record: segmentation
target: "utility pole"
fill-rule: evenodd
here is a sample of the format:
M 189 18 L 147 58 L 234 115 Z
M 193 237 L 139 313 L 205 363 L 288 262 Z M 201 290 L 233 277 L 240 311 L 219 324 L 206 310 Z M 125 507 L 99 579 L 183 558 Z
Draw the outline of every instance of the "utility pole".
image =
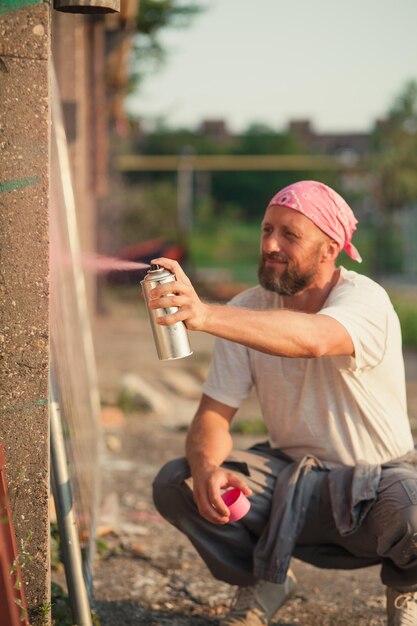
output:
M 192 228 L 193 198 L 193 167 L 192 163 L 193 155 L 193 150 L 188 146 L 183 149 L 178 165 L 177 174 L 177 216 L 180 241 L 187 248 L 189 234 Z

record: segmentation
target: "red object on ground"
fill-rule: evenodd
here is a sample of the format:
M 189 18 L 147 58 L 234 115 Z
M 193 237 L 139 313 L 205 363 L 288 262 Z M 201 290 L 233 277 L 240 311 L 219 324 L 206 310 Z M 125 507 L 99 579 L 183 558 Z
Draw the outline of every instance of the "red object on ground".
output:
M 4 468 L 5 464 L 5 459 L 3 446 L 0 442 L 0 626 L 29 626 L 27 606 L 23 590 L 21 574 L 18 562 L 18 555 L 10 506 L 8 497 L 6 480 Z

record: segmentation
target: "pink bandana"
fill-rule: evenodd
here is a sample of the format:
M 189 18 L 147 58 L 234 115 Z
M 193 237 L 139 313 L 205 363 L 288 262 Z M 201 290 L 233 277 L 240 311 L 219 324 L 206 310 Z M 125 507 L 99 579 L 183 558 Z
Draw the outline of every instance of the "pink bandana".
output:
M 351 209 L 344 199 L 336 192 L 325 184 L 314 181 L 299 181 L 280 190 L 271 200 L 268 206 L 281 205 L 298 211 L 306 216 L 319 228 L 338 243 L 340 247 L 354 260 L 361 262 L 361 256 L 351 242 L 352 236 L 356 228 L 357 221 Z

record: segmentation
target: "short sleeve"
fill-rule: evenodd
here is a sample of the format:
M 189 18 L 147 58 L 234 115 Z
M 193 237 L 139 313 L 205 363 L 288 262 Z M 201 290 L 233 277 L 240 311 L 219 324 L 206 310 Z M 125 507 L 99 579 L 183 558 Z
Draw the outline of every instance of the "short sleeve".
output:
M 386 351 L 388 325 L 390 316 L 395 314 L 388 296 L 382 287 L 364 277 L 363 281 L 353 281 L 336 288 L 332 292 L 330 297 L 318 314 L 330 316 L 340 322 L 348 332 L 354 345 L 355 353 L 354 361 L 357 369 L 373 368 L 380 363 Z
M 206 380 L 203 386 L 204 393 L 216 400 L 234 408 L 238 408 L 242 402 L 250 393 L 253 383 L 250 365 L 249 353 L 247 348 L 239 344 L 223 339 L 217 339 L 215 343 L 212 363 Z

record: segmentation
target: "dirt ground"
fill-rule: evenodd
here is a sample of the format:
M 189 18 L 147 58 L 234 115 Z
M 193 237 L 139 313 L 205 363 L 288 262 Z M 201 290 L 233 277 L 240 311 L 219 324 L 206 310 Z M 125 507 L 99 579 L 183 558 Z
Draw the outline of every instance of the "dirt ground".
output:
M 102 492 L 99 525 L 101 540 L 94 571 L 95 608 L 103 626 L 216 626 L 219 615 L 225 612 L 235 589 L 213 579 L 203 563 L 186 538 L 162 519 L 153 507 L 150 483 L 164 461 L 183 454 L 185 431 L 195 411 L 202 382 L 209 362 L 213 341 L 211 337 L 196 333 L 190 334 L 194 353 L 191 357 L 172 362 L 159 362 L 156 358 L 149 325 L 142 305 L 130 296 L 122 300 L 106 295 L 107 313 L 96 320 L 94 332 L 100 391 L 103 404 L 103 443 L 101 459 Z M 277 623 L 283 626 L 380 626 L 386 623 L 384 588 L 380 582 L 378 567 L 348 571 L 320 570 L 294 559 L 293 568 L 299 583 L 295 597 L 281 609 Z M 414 425 L 417 421 L 417 356 L 412 352 L 406 352 L 406 362 L 410 417 Z M 154 399 L 154 407 L 137 408 L 126 405 L 126 398 L 119 390 L 132 382 L 142 383 L 142 400 L 151 394 Z M 239 420 L 257 420 L 259 411 L 255 398 L 250 398 L 239 412 Z M 235 434 L 236 447 L 246 447 L 263 436 Z M 124 413 L 113 407 L 124 398 Z

